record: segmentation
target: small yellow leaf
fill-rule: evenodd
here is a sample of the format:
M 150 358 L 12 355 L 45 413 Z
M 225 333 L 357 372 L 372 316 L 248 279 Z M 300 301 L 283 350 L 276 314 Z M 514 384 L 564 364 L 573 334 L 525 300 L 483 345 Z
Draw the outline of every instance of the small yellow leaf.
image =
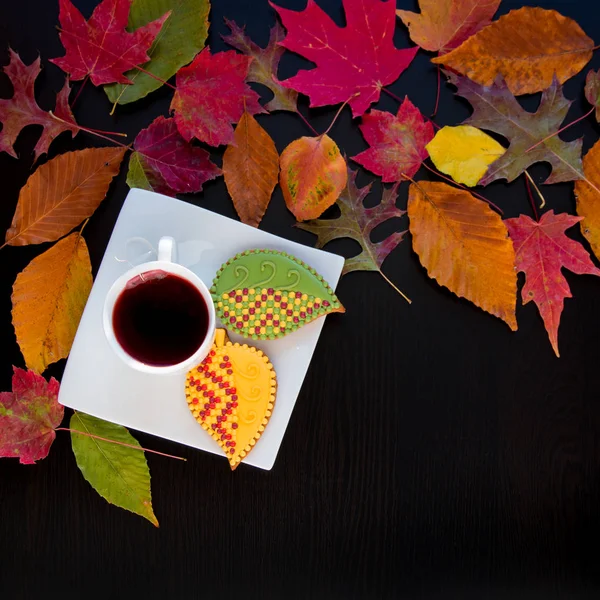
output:
M 90 259 L 86 243 L 79 233 L 73 233 L 30 262 L 28 266 L 18 275 L 13 287 L 12 301 L 13 305 L 12 316 L 16 337 L 27 367 L 40 373 L 44 371 L 48 365 L 68 356 L 84 308 L 92 286 L 92 277 Z
M 469 125 L 462 125 L 454 127 L 445 126 L 437 132 L 434 138 L 426 147 L 432 161 L 440 171 L 450 176 L 455 181 L 471 187 L 476 186 L 487 170 L 489 165 L 505 153 L 506 149 L 490 136 L 479 129 Z

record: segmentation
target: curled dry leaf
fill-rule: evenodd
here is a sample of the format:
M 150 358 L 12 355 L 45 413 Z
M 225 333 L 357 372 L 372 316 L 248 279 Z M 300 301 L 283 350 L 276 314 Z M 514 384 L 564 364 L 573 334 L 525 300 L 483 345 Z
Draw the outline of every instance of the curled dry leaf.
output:
M 304 11 L 297 12 L 271 4 L 279 15 L 288 34 L 279 45 L 304 57 L 317 65 L 315 69 L 301 71 L 293 77 L 281 82 L 283 86 L 290 88 L 309 96 L 312 106 L 325 106 L 348 101 L 354 116 L 359 116 L 366 112 L 371 104 L 379 99 L 381 88 L 394 82 L 413 60 L 418 48 L 397 49 L 393 41 L 395 26 L 395 2 L 376 0 L 343 0 L 346 26 L 340 28 L 313 0 L 309 0 Z
M 454 188 L 444 183 L 422 181 L 417 184 L 411 184 L 409 192 L 408 213 L 414 249 L 430 277 L 460 297 L 465 298 L 486 311 L 505 321 L 513 331 L 517 329 L 515 310 L 517 285 L 517 279 L 514 266 L 515 254 L 505 225 L 501 219 L 488 205 L 472 196 L 469 192 Z
M 285 36 L 284 30 L 278 22 L 271 30 L 269 41 L 266 48 L 262 48 L 255 44 L 235 22 L 225 19 L 225 23 L 231 29 L 231 35 L 222 36 L 225 42 L 252 59 L 246 80 L 266 86 L 273 94 L 273 98 L 264 105 L 270 113 L 278 110 L 298 112 L 297 105 L 298 92 L 281 85 L 277 80 L 279 62 L 285 50 L 280 44 Z
M 445 126 L 437 132 L 434 138 L 425 148 L 435 166 L 443 173 L 447 174 L 455 181 L 471 187 L 476 186 L 488 169 L 489 165 L 505 153 L 505 148 L 490 136 L 478 129 L 469 125 L 462 125 L 454 127 Z
M 145 455 L 142 448 L 125 427 L 99 419 L 83 413 L 75 412 L 70 421 L 72 447 L 76 462 L 83 476 L 99 495 L 110 503 L 144 517 L 158 528 L 158 521 L 153 511 L 150 484 L 150 474 Z M 104 441 L 97 437 L 116 442 Z
M 111 181 L 118 171 L 125 152 L 125 148 L 89 148 L 84 150 L 69 152 L 58 156 L 38 168 L 30 177 L 21 191 L 11 226 L 7 231 L 5 244 L 19 246 L 57 240 L 92 215 L 106 195 Z
M 537 304 L 556 356 L 560 356 L 558 346 L 558 331 L 565 298 L 572 297 L 569 286 L 560 268 L 564 267 L 577 274 L 590 274 L 600 276 L 600 270 L 594 266 L 588 254 L 580 244 L 566 236 L 565 231 L 583 219 L 566 213 L 555 215 L 551 209 L 537 222 L 525 215 L 505 221 L 514 244 L 517 270 L 525 273 L 526 282 L 522 290 L 523 305 L 533 300 Z
M 403 10 L 398 10 L 397 14 L 403 22 L 409 29 L 411 40 L 424 49 L 443 54 L 457 47 L 470 37 L 491 23 L 492 19 L 498 8 L 501 0 L 419 0 L 420 13 Z
M 592 147 L 583 159 L 583 168 L 586 179 L 575 182 L 575 192 L 577 203 L 577 212 L 583 219 L 580 224 L 582 233 L 589 242 L 596 257 L 600 260 L 600 140 Z
M 384 182 L 394 182 L 403 180 L 404 176 L 413 177 L 427 157 L 426 145 L 434 136 L 433 125 L 425 121 L 420 111 L 406 97 L 395 116 L 385 111 L 373 110 L 363 116 L 360 129 L 370 148 L 351 158 L 370 171 L 381 176 Z
M 544 91 L 537 111 L 533 113 L 525 111 L 500 77 L 491 87 L 484 87 L 464 77 L 451 73 L 448 80 L 457 87 L 457 94 L 467 100 L 473 107 L 473 115 L 463 123 L 502 135 L 511 143 L 503 155 L 491 164 L 483 178 L 479 181 L 480 185 L 486 185 L 498 179 L 514 180 L 530 166 L 538 162 L 548 162 L 553 170 L 545 183 L 549 184 L 580 179 L 584 178 L 581 162 L 582 139 L 566 142 L 557 135 L 553 135 L 560 127 L 567 114 L 572 102 L 564 97 L 562 88 L 555 79 L 550 88 Z
M 13 146 L 21 130 L 29 125 L 38 125 L 42 126 L 42 132 L 34 150 L 35 160 L 47 152 L 50 145 L 57 136 L 66 131 L 70 131 L 74 138 L 79 129 L 75 121 L 69 105 L 70 84 L 66 80 L 62 89 L 57 95 L 54 113 L 60 121 L 39 107 L 35 99 L 34 90 L 35 82 L 41 70 L 39 57 L 30 65 L 25 65 L 17 53 L 9 48 L 10 62 L 3 70 L 10 80 L 13 87 L 13 94 L 11 98 L 5 99 L 0 99 L 0 120 L 2 127 L 0 134 L 0 152 L 5 151 L 16 159 L 17 156 Z
M 483 86 L 491 86 L 499 74 L 503 76 L 511 92 L 516 95 L 539 92 L 551 86 L 555 75 L 561 84 L 579 72 L 593 56 L 594 41 L 588 37 L 577 23 L 553 10 L 547 10 L 536 7 L 525 7 L 508 13 L 470 38 L 452 52 L 433 59 L 432 62 L 445 65 Z
M 245 112 L 236 127 L 233 144 L 227 147 L 223 157 L 223 172 L 228 191 L 232 198 L 236 210 L 242 222 L 257 227 L 261 220 L 270 201 L 272 193 L 277 183 L 279 168 L 279 156 L 273 140 L 265 130 L 261 127 L 253 116 Z
M 12 392 L 0 392 L 0 457 L 19 458 L 20 464 L 32 464 L 46 457 L 56 436 L 55 430 L 60 424 L 64 415 L 64 408 L 58 401 L 59 384 L 53 377 L 48 381 L 36 373 L 13 367 Z
M 25 269 L 18 275 L 13 286 L 12 301 L 12 318 L 17 340 L 27 366 L 37 372 L 43 372 L 48 365 L 68 356 L 74 339 L 77 328 L 93 283 L 89 255 L 86 243 L 79 233 L 74 233 L 60 241 L 45 252 L 33 259 Z
M 590 70 L 586 76 L 585 93 L 586 98 L 590 104 L 596 108 L 595 114 L 597 122 L 600 122 L 600 70 L 596 71 Z
M 185 141 L 179 132 L 174 119 L 160 116 L 152 122 L 148 128 L 140 131 L 134 143 L 134 151 L 130 158 L 127 182 L 129 186 L 145 189 L 172 196 L 178 193 L 192 193 L 201 191 L 204 183 L 221 175 L 221 170 L 211 162 L 209 153 L 204 150 Z
M 264 112 L 258 101 L 259 97 L 247 84 L 245 80 L 252 59 L 241 55 L 232 50 L 213 54 L 206 47 L 190 65 L 181 69 L 177 75 L 177 90 L 174 95 L 171 105 L 179 131 L 187 142 L 195 138 L 212 146 L 231 143 L 234 137 L 232 123 L 236 123 L 245 111 L 253 114 Z
M 280 183 L 286 204 L 298 221 L 317 218 L 336 201 L 347 182 L 347 165 L 336 144 L 326 133 L 316 137 L 302 137 L 289 144 L 282 153 L 280 159 Z
M 125 104 L 136 101 L 162 86 L 164 81 L 169 80 L 180 68 L 189 63 L 204 46 L 208 31 L 208 16 L 210 9 L 210 0 L 133 0 L 128 21 L 128 31 L 135 31 L 150 24 L 164 15 L 171 13 L 147 53 L 151 60 L 143 65 L 145 73 L 136 68 L 124 74 L 132 84 L 108 84 L 104 89 L 110 101 L 114 103 Z

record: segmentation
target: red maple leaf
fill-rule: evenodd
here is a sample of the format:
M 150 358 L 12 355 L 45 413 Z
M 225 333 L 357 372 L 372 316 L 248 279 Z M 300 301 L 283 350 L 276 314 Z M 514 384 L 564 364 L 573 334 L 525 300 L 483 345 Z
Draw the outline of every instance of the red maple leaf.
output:
M 354 117 L 364 114 L 371 104 L 379 99 L 381 88 L 394 82 L 409 65 L 418 51 L 417 47 L 400 50 L 395 47 L 393 40 L 395 25 L 395 3 L 391 0 L 343 0 L 347 27 L 340 27 L 312 0 L 308 0 L 306 10 L 299 12 L 282 8 L 270 3 L 278 13 L 287 31 L 287 35 L 280 45 L 303 56 L 317 65 L 314 69 L 301 71 L 293 77 L 281 82 L 283 86 L 290 88 L 309 96 L 312 106 L 323 106 L 349 101 Z
M 233 50 L 212 54 L 206 47 L 190 65 L 179 70 L 176 81 L 177 87 L 171 105 L 179 131 L 185 140 L 191 141 L 194 137 L 212 146 L 227 144 L 233 141 L 233 130 L 232 123 L 238 122 L 245 109 L 250 114 L 265 112 L 259 103 L 259 96 L 247 85 L 245 81 L 252 58 L 238 54 Z
M 134 148 L 139 155 L 140 163 L 154 191 L 168 195 L 173 195 L 177 193 L 189 193 L 201 191 L 205 182 L 222 174 L 221 170 L 211 162 L 209 153 L 200 147 L 194 146 L 184 140 L 178 130 L 174 120 L 160 116 L 152 122 L 148 128 L 140 131 L 134 142 Z
M 56 436 L 55 430 L 63 419 L 65 409 L 58 402 L 59 383 L 52 377 L 49 382 L 34 372 L 13 367 L 12 392 L 0 392 L 0 457 L 18 457 L 21 464 L 33 464 L 37 461 L 46 457 Z
M 525 215 L 504 221 L 507 227 L 515 249 L 515 259 L 517 270 L 525 273 L 526 282 L 522 290 L 523 305 L 533 300 L 538 307 L 555 353 L 559 357 L 558 342 L 558 331 L 565 298 L 573 297 L 568 284 L 561 270 L 562 266 L 577 274 L 600 275 L 600 270 L 594 266 L 588 254 L 580 244 L 565 235 L 565 230 L 580 222 L 583 218 L 562 213 L 557 215 L 551 210 L 544 214 L 538 223 Z
M 41 155 L 47 152 L 50 145 L 54 139 L 64 131 L 70 131 L 74 137 L 79 129 L 76 124 L 68 103 L 69 94 L 71 89 L 67 80 L 57 96 L 54 114 L 64 122 L 55 119 L 47 112 L 41 109 L 36 102 L 34 94 L 35 81 L 41 70 L 39 56 L 29 67 L 24 64 L 17 53 L 10 49 L 10 63 L 3 69 L 13 85 L 13 96 L 8 99 L 0 99 L 0 121 L 3 125 L 0 135 L 0 151 L 6 152 L 17 159 L 13 146 L 21 130 L 28 125 L 39 125 L 43 128 L 41 135 L 34 149 L 35 161 Z
M 131 33 L 126 30 L 132 0 L 104 0 L 95 8 L 88 22 L 69 0 L 60 0 L 60 10 L 59 17 L 61 28 L 60 39 L 66 51 L 65 56 L 50 60 L 69 74 L 73 80 L 80 80 L 89 75 L 93 85 L 99 85 L 116 82 L 125 84 L 132 83 L 123 73 L 150 60 L 147 52 L 171 12 Z
M 434 138 L 434 132 L 431 123 L 425 121 L 420 111 L 406 97 L 399 109 L 396 116 L 388 112 L 373 110 L 362 117 L 361 131 L 370 148 L 351 159 L 360 164 L 370 171 L 382 177 L 383 182 L 394 182 L 403 180 L 405 175 L 412 177 L 416 174 L 422 163 L 429 156 L 425 146 Z

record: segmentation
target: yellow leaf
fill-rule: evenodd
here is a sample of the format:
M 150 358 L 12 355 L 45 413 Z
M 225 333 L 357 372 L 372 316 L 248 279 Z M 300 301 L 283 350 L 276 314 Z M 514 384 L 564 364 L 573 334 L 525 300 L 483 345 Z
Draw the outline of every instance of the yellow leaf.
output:
M 79 233 L 73 233 L 30 262 L 28 266 L 18 275 L 13 286 L 12 301 L 12 318 L 18 343 L 25 360 L 27 367 L 40 373 L 44 371 L 48 365 L 68 356 L 84 308 L 92 286 L 92 277 L 90 259 L 86 243 Z
M 582 233 L 589 242 L 596 257 L 600 259 L 600 140 L 592 147 L 583 159 L 583 170 L 586 179 L 575 182 L 575 193 L 577 201 L 576 208 L 577 214 L 583 218 L 580 224 Z
M 414 249 L 430 277 L 457 295 L 467 299 L 486 311 L 505 321 L 513 331 L 517 329 L 515 310 L 516 305 L 517 279 L 514 249 L 503 220 L 483 202 L 476 199 L 467 191 L 457 189 L 444 183 L 423 181 L 411 184 L 409 192 L 408 213 Z
M 318 218 L 325 210 L 335 203 L 347 183 L 347 165 L 336 144 L 328 135 L 324 134 L 317 137 L 303 137 L 290 143 L 284 150 L 280 158 L 280 183 L 288 209 L 292 212 L 298 221 Z
M 279 156 L 273 140 L 250 113 L 244 112 L 235 130 L 233 143 L 227 147 L 223 157 L 223 173 L 228 191 L 232 198 L 236 210 L 242 222 L 257 227 L 261 220 L 270 201 L 272 193 L 277 183 L 279 168 Z
M 16 246 L 54 241 L 66 234 L 86 219 L 90 217 L 104 198 L 113 177 L 117 174 L 126 149 L 106 147 L 107 148 L 91 148 L 66 153 L 58 156 L 38 168 L 30 177 L 21 191 L 11 226 L 6 233 L 6 244 Z
M 491 163 L 504 154 L 505 148 L 490 136 L 479 129 L 469 125 L 462 125 L 454 127 L 446 126 L 439 130 L 431 142 L 426 147 L 432 161 L 440 171 L 452 177 L 455 181 L 471 187 L 475 186 L 483 176 Z

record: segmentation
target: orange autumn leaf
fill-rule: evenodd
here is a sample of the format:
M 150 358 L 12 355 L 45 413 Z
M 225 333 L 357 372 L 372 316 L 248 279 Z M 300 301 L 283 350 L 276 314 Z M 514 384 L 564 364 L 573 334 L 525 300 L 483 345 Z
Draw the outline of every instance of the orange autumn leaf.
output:
M 515 268 L 515 253 L 505 225 L 500 217 L 488 205 L 472 196 L 469 192 L 452 187 L 444 183 L 423 181 L 410 185 L 408 205 L 409 227 L 413 241 L 413 248 L 431 278 L 457 295 L 467 299 L 486 311 L 505 321 L 513 331 L 517 329 L 515 310 L 516 305 L 517 279 Z
M 586 179 L 575 182 L 576 208 L 577 214 L 583 218 L 580 224 L 582 233 L 589 242 L 596 257 L 600 259 L 600 141 L 593 146 L 585 156 L 583 160 L 583 170 Z
M 235 130 L 233 143 L 227 147 L 223 157 L 223 170 L 225 181 L 228 191 L 232 198 L 236 210 L 242 222 L 253 226 L 258 227 L 270 201 L 272 193 L 277 183 L 279 168 L 279 156 L 273 140 L 250 113 L 244 112 Z
M 28 368 L 40 373 L 44 371 L 48 365 L 68 356 L 84 308 L 92 286 L 91 264 L 87 246 L 80 233 L 76 232 L 61 240 L 47 251 L 33 259 L 25 269 L 18 275 L 13 286 L 12 301 L 12 318 L 18 343 Z
M 510 12 L 480 31 L 450 53 L 434 58 L 432 62 L 445 65 L 483 86 L 491 86 L 499 73 L 503 76 L 509 88 L 514 95 L 534 93 L 544 90 L 551 85 L 555 74 L 561 84 L 579 72 L 592 57 L 594 43 L 574 20 L 563 16 L 558 12 L 535 7 L 526 7 Z
M 326 209 L 333 205 L 347 184 L 347 165 L 336 144 L 326 133 L 316 137 L 303 137 L 290 143 L 284 150 L 280 158 L 280 183 L 288 209 L 292 212 L 298 221 L 318 218 Z
M 58 156 L 38 168 L 30 177 L 21 191 L 11 226 L 7 231 L 5 244 L 19 246 L 57 240 L 91 216 L 104 198 L 113 177 L 117 174 L 126 148 L 91 148 L 66 153 Z

